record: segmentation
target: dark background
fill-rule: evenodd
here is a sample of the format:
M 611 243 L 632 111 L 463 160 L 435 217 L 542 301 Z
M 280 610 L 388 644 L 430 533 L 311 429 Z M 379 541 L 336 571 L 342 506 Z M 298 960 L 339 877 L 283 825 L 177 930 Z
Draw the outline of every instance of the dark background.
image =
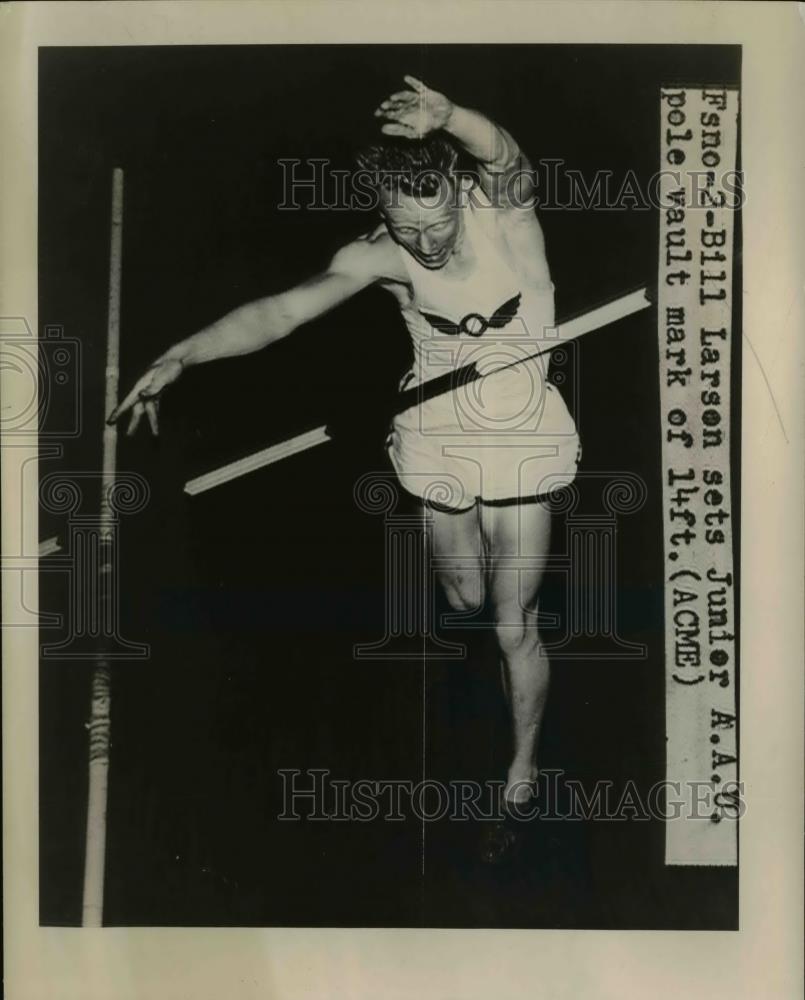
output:
M 420 823 L 280 823 L 280 768 L 327 768 L 334 778 L 422 778 L 423 666 L 416 662 L 355 661 L 352 646 L 381 637 L 385 596 L 383 521 L 357 509 L 351 493 L 359 475 L 384 466 L 382 410 L 409 358 L 406 332 L 390 296 L 373 289 L 265 352 L 193 369 L 163 399 L 160 438 L 120 438 L 118 467 L 144 475 L 152 488 L 148 507 L 122 522 L 122 634 L 151 647 L 149 660 L 115 665 L 106 916 L 109 924 L 736 928 L 737 871 L 664 868 L 662 822 L 542 824 L 531 853 L 513 874 L 482 871 L 473 861 L 473 831 L 459 823 L 428 826 L 423 861 Z M 737 47 L 345 46 L 173 47 L 40 50 L 40 320 L 81 345 L 71 385 L 79 387 L 80 436 L 63 438 L 63 457 L 42 462 L 41 475 L 100 468 L 111 170 L 125 168 L 121 389 L 126 389 L 159 352 L 240 304 L 286 287 L 324 265 L 335 249 L 374 222 L 365 212 L 280 212 L 280 157 L 325 157 L 345 169 L 357 144 L 373 135 L 372 109 L 410 73 L 509 128 L 532 159 L 555 157 L 588 176 L 602 168 L 646 181 L 659 165 L 659 85 L 739 82 L 741 51 Z M 663 628 L 656 328 L 651 309 L 579 342 L 577 391 L 568 396 L 584 445 L 582 472 L 637 473 L 649 486 L 648 503 L 618 524 L 619 632 L 649 647 L 646 661 L 565 660 L 555 664 L 540 763 L 591 783 L 600 778 L 645 789 L 664 777 Z M 80 923 L 90 665 L 56 660 L 40 668 L 40 922 Z M 541 212 L 561 320 L 656 279 L 656 219 L 653 211 Z M 466 662 L 429 664 L 426 671 L 427 775 L 448 778 L 502 777 L 506 749 L 497 680 L 477 633 L 444 635 L 469 644 Z M 336 441 L 194 499 L 181 492 L 186 479 L 324 422 L 334 426 Z M 56 435 L 73 424 L 68 393 L 53 393 L 43 427 Z M 64 612 L 68 596 L 63 576 L 42 573 L 41 608 Z M 66 536 L 66 519 L 43 511 L 40 537 Z M 548 578 L 544 605 L 562 614 L 560 581 Z M 563 525 L 558 517 L 555 546 L 561 552 Z

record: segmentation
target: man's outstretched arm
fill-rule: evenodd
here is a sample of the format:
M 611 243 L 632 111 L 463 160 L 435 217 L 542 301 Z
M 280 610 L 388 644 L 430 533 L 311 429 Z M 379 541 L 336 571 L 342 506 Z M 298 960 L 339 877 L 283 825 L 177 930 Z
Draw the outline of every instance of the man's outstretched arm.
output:
M 329 311 L 375 281 L 377 277 L 378 253 L 374 244 L 366 240 L 357 240 L 338 251 L 324 271 L 286 291 L 254 301 L 236 309 L 208 327 L 175 344 L 154 361 L 108 418 L 112 424 L 130 409 L 132 415 L 127 434 L 133 434 L 143 415 L 147 416 L 153 433 L 158 433 L 156 402 L 163 390 L 178 378 L 185 367 L 218 359 L 251 353 L 285 337 L 302 325 Z
M 385 134 L 421 138 L 433 131 L 441 129 L 450 134 L 478 164 L 482 186 L 493 202 L 501 207 L 531 207 L 530 201 L 534 194 L 533 176 L 529 162 L 510 133 L 481 113 L 455 104 L 444 95 L 432 90 L 411 75 L 403 78 L 412 89 L 393 94 L 378 107 L 375 115 L 388 120 L 380 129 Z

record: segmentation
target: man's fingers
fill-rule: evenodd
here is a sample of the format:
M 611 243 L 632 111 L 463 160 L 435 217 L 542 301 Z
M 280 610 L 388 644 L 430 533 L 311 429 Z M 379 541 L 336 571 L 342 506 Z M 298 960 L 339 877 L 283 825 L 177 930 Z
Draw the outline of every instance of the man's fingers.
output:
M 165 387 L 176 381 L 182 369 L 182 362 L 177 358 L 168 358 L 161 361 L 155 361 L 144 375 L 134 383 L 134 387 L 125 399 L 115 407 L 106 419 L 107 424 L 112 424 L 121 418 L 126 411 L 134 407 L 132 414 L 132 423 L 127 433 L 132 433 L 142 417 L 144 410 L 142 401 L 155 400 Z M 150 410 L 148 419 L 151 420 Z M 137 413 L 137 420 L 133 419 Z M 156 406 L 153 413 L 156 415 Z M 156 425 L 153 420 L 152 426 Z
M 142 400 L 137 400 L 133 407 L 129 424 L 126 432 L 127 436 L 132 436 L 135 432 L 142 418 L 145 407 Z
M 428 88 L 423 82 L 414 77 L 406 74 L 403 78 L 406 83 L 419 93 L 424 93 Z
M 375 117 L 379 117 L 391 120 L 399 120 L 401 116 L 405 114 L 407 110 L 398 107 L 380 108 L 374 112 Z
M 386 124 L 381 127 L 381 132 L 388 135 L 405 136 L 409 137 L 415 134 L 413 129 L 410 125 L 400 124 Z
M 135 387 L 113 411 L 108 418 L 110 423 L 114 422 L 134 405 L 139 396 L 139 388 Z
M 159 433 L 158 424 L 158 400 L 153 398 L 145 400 L 144 405 L 145 410 L 152 432 L 157 437 Z
M 108 419 L 108 422 L 113 423 L 136 403 L 145 389 L 151 381 L 150 377 L 140 379 L 120 404 L 113 410 Z
M 379 105 L 375 113 L 376 116 L 390 116 L 388 115 L 403 113 L 413 111 L 418 102 L 412 101 L 385 101 Z

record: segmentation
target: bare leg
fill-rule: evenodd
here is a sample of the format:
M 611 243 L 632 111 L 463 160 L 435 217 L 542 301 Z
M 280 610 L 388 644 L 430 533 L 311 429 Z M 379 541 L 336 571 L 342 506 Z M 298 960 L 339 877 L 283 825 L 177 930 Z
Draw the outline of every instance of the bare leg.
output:
M 529 785 L 537 778 L 537 751 L 541 725 L 549 687 L 549 662 L 542 648 L 536 624 L 538 595 L 550 542 L 550 511 L 540 504 L 517 504 L 509 506 L 482 506 L 482 529 L 488 552 L 488 569 L 487 584 L 501 659 L 501 668 L 512 721 L 513 737 L 512 757 L 507 774 L 506 799 L 522 802 L 531 795 Z M 524 566 L 511 565 L 515 559 L 525 562 Z
M 445 560 L 445 564 L 437 569 L 438 579 L 444 590 L 449 604 L 455 611 L 472 611 L 481 607 L 485 599 L 484 550 L 480 527 L 480 510 L 477 505 L 466 511 L 451 513 L 435 510 L 431 511 L 431 551 L 433 558 Z

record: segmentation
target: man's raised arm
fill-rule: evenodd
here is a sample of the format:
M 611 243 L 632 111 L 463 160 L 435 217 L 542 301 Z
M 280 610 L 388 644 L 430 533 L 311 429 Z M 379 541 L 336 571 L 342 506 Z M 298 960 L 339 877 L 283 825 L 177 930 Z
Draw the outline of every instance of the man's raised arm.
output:
M 329 311 L 375 281 L 379 274 L 377 246 L 368 240 L 361 239 L 348 244 L 337 252 L 324 271 L 286 291 L 254 301 L 236 309 L 208 327 L 172 346 L 151 365 L 124 399 L 109 416 L 108 422 L 114 422 L 131 409 L 132 415 L 127 434 L 133 434 L 143 415 L 147 416 L 153 433 L 158 433 L 157 400 L 162 391 L 179 377 L 186 366 L 254 352 L 288 335 L 300 326 Z
M 533 207 L 531 202 L 534 192 L 533 175 L 530 164 L 511 135 L 480 112 L 458 106 L 444 95 L 432 90 L 414 77 L 408 75 L 403 78 L 412 90 L 393 94 L 378 107 L 374 115 L 388 120 L 381 128 L 382 133 L 419 139 L 440 128 L 450 134 L 477 163 L 482 187 L 493 203 L 501 207 Z

